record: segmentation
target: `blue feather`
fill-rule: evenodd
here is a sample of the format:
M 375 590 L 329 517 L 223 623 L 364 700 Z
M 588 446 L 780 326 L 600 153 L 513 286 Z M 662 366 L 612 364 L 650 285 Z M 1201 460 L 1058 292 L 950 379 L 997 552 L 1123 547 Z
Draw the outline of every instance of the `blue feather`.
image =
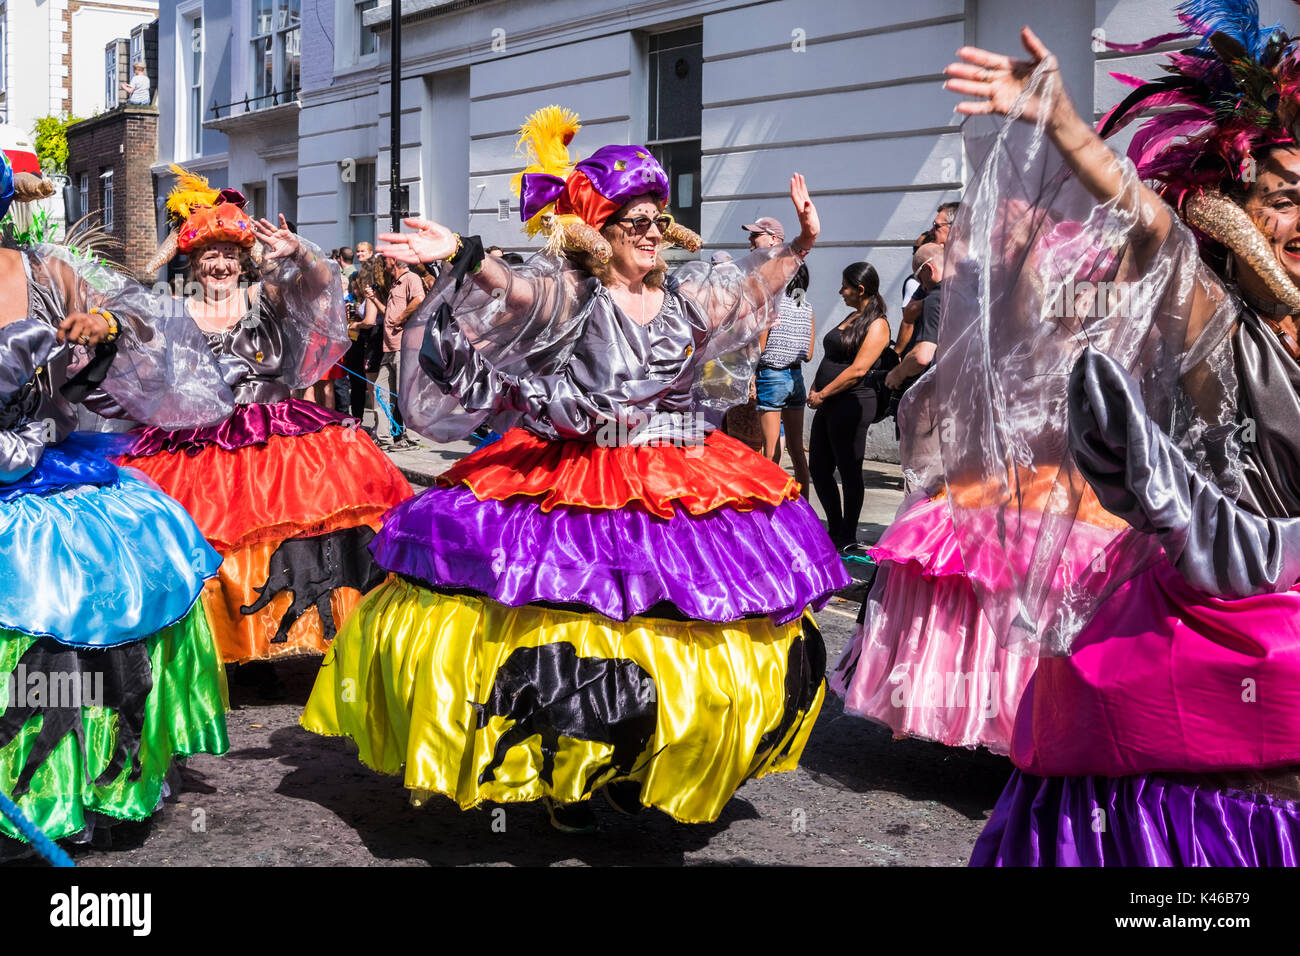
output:
M 1208 49 L 1208 36 L 1215 32 L 1221 32 L 1240 43 L 1254 60 L 1258 60 L 1262 57 L 1269 38 L 1276 31 L 1283 28 L 1280 22 L 1265 30 L 1259 26 L 1259 10 L 1256 0 L 1185 0 L 1176 8 L 1179 15 L 1195 21 L 1205 32 L 1200 45 L 1201 49 Z

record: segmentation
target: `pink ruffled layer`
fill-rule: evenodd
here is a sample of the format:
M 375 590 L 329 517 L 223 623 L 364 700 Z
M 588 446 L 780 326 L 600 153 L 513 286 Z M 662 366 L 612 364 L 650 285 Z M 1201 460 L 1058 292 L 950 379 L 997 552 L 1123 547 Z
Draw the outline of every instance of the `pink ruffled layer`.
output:
M 1043 659 L 1017 724 L 1012 757 L 1021 770 L 1041 776 L 1094 774 L 1112 777 L 1164 771 L 1197 772 L 1300 765 L 1300 585 L 1288 592 L 1231 600 L 1213 598 L 1190 588 L 1170 565 L 1162 563 L 1126 584 L 1104 603 L 1075 642 L 1070 657 Z
M 947 498 L 921 499 L 913 504 L 891 524 L 874 547 L 867 549 L 878 565 L 892 562 L 897 564 L 916 563 L 927 578 L 948 575 L 965 575 L 966 571 L 955 534 L 947 500 Z
M 898 736 L 915 736 L 952 746 L 983 747 L 1000 754 L 1009 753 L 1016 709 L 1037 662 L 1036 656 L 1018 654 L 1001 647 L 987 624 L 966 578 L 960 575 L 931 576 L 917 561 L 882 564 L 868 600 L 865 620 L 830 677 L 830 687 L 843 698 L 846 712 L 884 723 Z

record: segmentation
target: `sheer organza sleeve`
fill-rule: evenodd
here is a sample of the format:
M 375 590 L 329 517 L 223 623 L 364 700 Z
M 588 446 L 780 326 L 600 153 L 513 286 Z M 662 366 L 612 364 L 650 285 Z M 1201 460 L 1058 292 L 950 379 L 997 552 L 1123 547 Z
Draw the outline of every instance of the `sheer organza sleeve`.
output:
M 759 357 L 758 336 L 778 321 L 781 295 L 802 262 L 787 245 L 757 250 L 737 261 L 717 264 L 691 262 L 683 264 L 673 274 L 681 294 L 695 304 L 711 326 L 710 334 L 699 355 L 700 373 L 694 389 L 695 403 L 707 409 L 721 411 L 746 402 Z
M 338 264 L 326 258 L 319 247 L 299 236 L 300 247 L 309 255 L 310 267 L 304 270 L 298 256 L 262 260 L 261 293 L 268 314 L 263 318 L 280 324 L 285 355 L 280 379 L 290 388 L 303 388 L 319 382 L 350 346 L 341 273 Z
M 203 336 L 189 317 L 176 307 L 170 296 L 158 295 L 109 268 L 89 262 L 61 246 L 36 246 L 29 254 L 33 283 L 48 292 L 56 323 L 70 313 L 98 308 L 112 312 L 119 325 L 119 336 L 114 344 L 98 348 L 93 355 L 75 345 L 74 372 L 91 366 L 84 397 L 98 414 L 169 428 L 214 425 L 229 416 L 234 408 L 232 395 Z
M 476 273 L 448 266 L 407 323 L 403 332 L 400 395 L 403 416 L 412 429 L 438 442 L 464 438 L 485 421 L 500 432 L 519 420 L 521 409 L 512 407 L 503 385 L 514 380 L 553 373 L 567 361 L 581 333 L 583 317 L 600 280 L 573 269 L 562 259 L 539 255 L 515 267 L 498 260 L 489 267 L 506 271 L 507 283 L 495 286 Z
M 1230 340 L 1237 304 L 1201 259 L 1194 236 L 1177 220 L 1156 247 L 1136 214 L 1138 182 L 1130 163 L 1117 156 L 1126 180 L 1124 195 L 1101 204 L 1073 177 L 1042 127 L 1018 121 L 1014 113 L 1000 125 L 983 117 L 968 120 L 963 130 L 976 173 L 965 195 L 946 256 L 938 350 L 933 367 L 907 395 L 899 412 L 907 478 L 930 493 L 946 492 L 969 579 L 995 634 L 1026 652 L 1064 653 L 1104 597 L 1162 556 L 1156 536 L 1135 530 L 1102 507 L 1069 453 L 1067 388 L 1071 370 L 1086 347 L 1106 354 L 1138 381 L 1148 417 L 1178 446 L 1193 468 L 1231 493 L 1241 473 L 1233 438 L 1236 387 Z M 1031 82 L 1030 96 L 1045 79 L 1042 70 Z

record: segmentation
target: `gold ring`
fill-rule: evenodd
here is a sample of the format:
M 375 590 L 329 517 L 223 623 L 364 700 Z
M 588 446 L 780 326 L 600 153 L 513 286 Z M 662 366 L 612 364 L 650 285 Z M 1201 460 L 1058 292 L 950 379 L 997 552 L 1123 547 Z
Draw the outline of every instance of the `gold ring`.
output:
M 80 338 L 80 342 L 83 346 L 89 344 L 90 338 L 88 334 L 83 334 Z

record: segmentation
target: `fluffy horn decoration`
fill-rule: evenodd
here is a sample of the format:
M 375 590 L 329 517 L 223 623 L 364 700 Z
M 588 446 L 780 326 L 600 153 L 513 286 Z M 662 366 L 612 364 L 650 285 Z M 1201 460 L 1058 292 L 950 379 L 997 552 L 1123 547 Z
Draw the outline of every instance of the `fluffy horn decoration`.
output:
M 144 267 L 144 275 L 150 276 L 155 274 L 175 257 L 179 253 L 178 242 L 179 229 L 173 229 Z
M 1184 215 L 1187 222 L 1211 238 L 1225 245 L 1251 269 L 1263 279 L 1271 292 L 1294 313 L 1300 312 L 1300 291 L 1282 269 L 1260 229 L 1243 209 L 1214 189 L 1206 189 L 1187 198 L 1184 204 Z
M 580 221 L 564 222 L 561 227 L 564 247 L 588 253 L 602 265 L 609 262 L 612 255 L 612 249 L 609 244 L 594 227 Z
M 690 252 L 697 252 L 702 246 L 702 240 L 700 236 L 688 228 L 674 221 L 663 234 L 666 240 Z
M 48 180 L 30 173 L 20 172 L 13 175 L 14 200 L 20 202 L 32 202 L 53 196 L 56 190 L 54 185 Z

